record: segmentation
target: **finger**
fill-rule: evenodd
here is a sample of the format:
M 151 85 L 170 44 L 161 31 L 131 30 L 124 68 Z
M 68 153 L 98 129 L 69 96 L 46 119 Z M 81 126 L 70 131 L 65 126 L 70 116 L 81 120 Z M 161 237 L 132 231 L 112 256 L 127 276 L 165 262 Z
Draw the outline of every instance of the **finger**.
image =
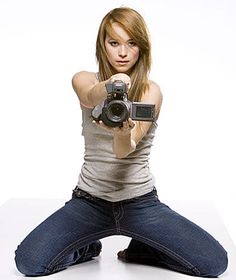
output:
M 111 128 L 104 124 L 102 120 L 99 120 L 99 126 L 105 129 L 110 130 Z
M 133 128 L 135 126 L 135 122 L 130 118 L 128 120 L 128 124 L 130 128 Z
M 126 83 L 127 87 L 127 91 L 128 89 L 128 92 L 131 87 L 131 82 L 130 81 Z
M 97 121 L 93 120 L 92 123 L 99 127 L 108 131 L 112 131 L 113 129 L 112 128 L 105 125 L 101 120 L 99 121 Z
M 104 129 L 108 131 L 109 131 L 113 132 L 114 130 L 114 128 L 110 126 L 108 126 L 105 124 L 104 123 L 104 122 L 100 120 L 99 122 L 99 126 Z
M 130 122 L 126 121 L 124 122 L 123 123 L 123 128 L 125 129 L 129 129 L 129 123 Z

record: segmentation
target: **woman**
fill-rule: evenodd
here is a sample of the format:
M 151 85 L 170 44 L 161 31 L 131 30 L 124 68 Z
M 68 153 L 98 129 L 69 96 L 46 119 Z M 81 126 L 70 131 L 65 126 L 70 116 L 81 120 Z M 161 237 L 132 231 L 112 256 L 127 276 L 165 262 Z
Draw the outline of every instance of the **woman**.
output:
M 217 241 L 205 231 L 185 218 L 181 216 L 159 201 L 154 185 L 154 179 L 149 169 L 148 160 L 153 139 L 155 134 L 156 124 L 162 101 L 162 96 L 159 86 L 148 78 L 151 62 L 150 43 L 146 25 L 141 15 L 133 9 L 122 7 L 110 11 L 102 20 L 97 37 L 96 54 L 99 67 L 99 73 L 81 72 L 75 74 L 72 81 L 73 87 L 79 98 L 83 117 L 83 134 L 85 141 L 85 150 L 84 161 L 77 186 L 74 190 L 72 199 L 63 207 L 53 214 L 29 234 L 18 247 L 16 254 L 16 263 L 19 271 L 28 276 L 34 276 L 45 275 L 59 271 L 71 265 L 87 261 L 99 255 L 102 246 L 99 239 L 112 235 L 125 235 L 132 238 L 128 248 L 118 253 L 118 258 L 124 261 L 150 264 L 167 268 L 188 274 L 206 277 L 214 277 L 223 273 L 227 266 L 227 253 Z M 118 126 L 106 125 L 99 117 L 95 120 L 91 117 L 93 108 L 99 105 L 103 106 L 108 94 L 106 85 L 118 81 L 126 84 L 129 100 L 151 104 L 155 104 L 154 122 L 135 121 L 130 118 L 126 119 Z

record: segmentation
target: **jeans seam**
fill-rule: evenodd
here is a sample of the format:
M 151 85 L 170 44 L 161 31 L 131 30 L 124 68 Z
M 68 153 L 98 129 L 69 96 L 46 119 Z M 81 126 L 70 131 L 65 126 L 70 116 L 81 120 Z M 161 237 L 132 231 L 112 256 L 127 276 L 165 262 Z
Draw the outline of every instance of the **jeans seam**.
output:
M 140 235 L 126 230 L 122 230 L 122 234 L 129 236 L 133 238 L 138 238 L 139 240 L 143 240 L 147 241 L 146 243 L 152 247 L 153 247 L 153 243 L 154 245 L 158 245 L 159 248 L 157 249 L 161 249 L 162 252 L 165 253 L 170 256 L 175 258 L 177 260 L 183 265 L 187 267 L 189 270 L 193 271 L 196 275 L 200 275 L 201 273 L 197 267 L 192 264 L 187 260 L 176 253 L 163 245 L 148 238 L 144 237 Z
M 112 210 L 115 222 L 117 233 L 117 234 L 121 234 L 120 226 L 120 222 L 119 221 L 123 218 L 124 214 L 124 210 L 123 206 L 121 202 L 118 202 L 114 203 L 112 205 Z M 116 216 L 115 211 L 115 207 L 119 208 L 118 209 L 118 213 Z M 117 207 L 116 205 L 117 204 Z
M 56 257 L 53 258 L 50 262 L 46 269 L 46 273 L 51 272 L 49 273 L 56 272 L 58 268 L 65 268 L 69 265 L 68 264 L 62 265 L 60 265 L 60 262 L 72 249 L 77 247 L 76 245 L 81 242 L 88 240 L 86 239 L 91 239 L 91 237 L 97 239 L 114 234 L 114 230 L 106 230 L 101 232 L 89 235 L 88 235 L 85 237 L 79 239 L 70 244 L 66 247 L 59 253 L 58 253 Z
M 193 271 L 196 275 L 200 275 L 200 273 L 194 266 L 193 268 L 189 268 L 189 270 L 188 270 L 183 267 L 171 264 L 168 264 L 168 267 L 173 269 L 174 270 L 181 272 L 190 273 L 188 272 Z M 196 271 L 194 270 L 196 269 Z

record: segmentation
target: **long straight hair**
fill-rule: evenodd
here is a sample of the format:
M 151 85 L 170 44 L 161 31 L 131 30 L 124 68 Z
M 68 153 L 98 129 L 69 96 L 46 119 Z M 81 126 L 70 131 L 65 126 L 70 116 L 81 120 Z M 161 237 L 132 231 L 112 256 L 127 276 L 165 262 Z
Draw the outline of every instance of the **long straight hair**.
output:
M 151 45 L 148 30 L 145 22 L 142 16 L 136 11 L 130 8 L 124 7 L 116 8 L 110 11 L 103 19 L 100 25 L 98 32 L 96 44 L 96 56 L 99 67 L 99 77 L 100 81 L 104 81 L 108 79 L 113 75 L 118 72 L 113 68 L 109 62 L 105 46 L 105 39 L 107 34 L 110 36 L 114 35 L 114 32 L 112 32 L 112 24 L 115 23 L 119 24 L 127 33 L 130 37 L 136 44 L 139 48 L 139 57 L 136 63 L 132 68 L 129 74 L 131 81 L 131 87 L 129 91 L 129 99 L 133 101 L 140 101 L 142 96 L 149 87 L 148 79 L 148 75 L 150 71 L 151 65 Z

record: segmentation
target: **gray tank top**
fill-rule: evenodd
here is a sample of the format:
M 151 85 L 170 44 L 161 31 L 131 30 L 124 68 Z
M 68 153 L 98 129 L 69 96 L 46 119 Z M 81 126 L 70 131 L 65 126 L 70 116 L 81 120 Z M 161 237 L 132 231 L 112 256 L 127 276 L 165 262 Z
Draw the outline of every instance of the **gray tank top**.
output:
M 121 159 L 116 158 L 115 154 L 113 153 L 112 146 L 113 137 L 112 133 L 93 124 L 91 114 L 92 109 L 82 107 L 82 134 L 84 137 L 85 150 L 84 159 L 77 187 L 93 196 L 114 202 L 132 198 L 143 195 L 153 190 L 154 186 L 154 178 L 149 169 L 149 156 L 157 124 L 153 123 L 148 132 L 138 144 L 135 151 L 125 158 Z

